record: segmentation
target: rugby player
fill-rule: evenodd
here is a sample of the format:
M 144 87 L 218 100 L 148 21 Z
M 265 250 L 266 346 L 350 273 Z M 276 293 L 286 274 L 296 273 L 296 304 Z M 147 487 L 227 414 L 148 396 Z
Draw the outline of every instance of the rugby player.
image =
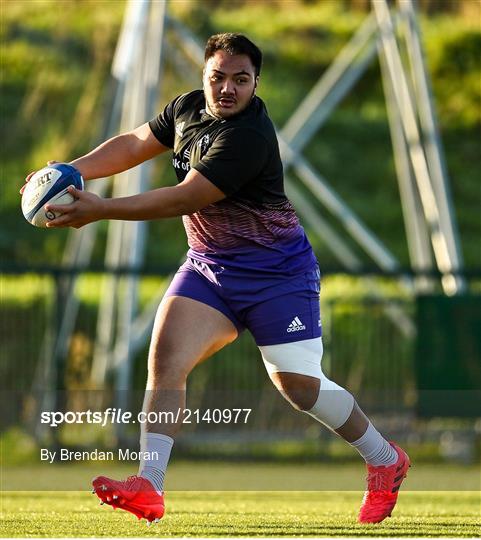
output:
M 356 448 L 368 466 L 367 488 L 359 514 L 360 523 L 379 523 L 393 512 L 400 486 L 410 465 L 408 455 L 395 444 L 384 439 L 362 411 L 351 394 L 326 377 L 321 370 L 322 344 L 319 300 L 320 274 L 313 250 L 284 191 L 282 166 L 275 131 L 263 101 L 256 96 L 263 53 L 244 35 L 229 33 L 211 36 L 206 44 L 203 88 L 174 98 L 157 117 L 132 131 L 114 137 L 72 163 L 86 180 L 107 177 L 128 169 L 171 149 L 178 184 L 126 197 L 106 199 L 70 188 L 76 200 L 72 205 L 45 207 L 63 214 L 49 223 L 49 227 L 79 227 L 100 219 L 143 220 L 182 216 L 190 247 L 186 262 L 180 267 L 158 308 L 150 346 L 144 411 L 170 411 L 184 408 L 187 376 L 197 364 L 236 339 L 245 328 L 251 332 L 259 348 L 268 373 L 275 386 L 295 408 L 312 416 Z M 146 518 L 149 523 L 160 519 L 164 512 L 163 482 L 178 424 L 153 424 L 143 427 L 140 443 L 142 454 L 159 456 L 157 460 L 142 459 L 138 474 L 122 482 L 101 476 L 93 481 L 94 491 L 103 502 Z

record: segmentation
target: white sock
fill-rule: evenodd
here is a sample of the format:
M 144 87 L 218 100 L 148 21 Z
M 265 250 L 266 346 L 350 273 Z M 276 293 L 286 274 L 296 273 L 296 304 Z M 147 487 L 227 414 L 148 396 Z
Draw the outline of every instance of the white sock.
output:
M 140 442 L 141 458 L 139 469 L 139 475 L 149 480 L 159 493 L 162 494 L 165 474 L 174 440 L 167 435 L 147 432 L 142 434 Z
M 378 466 L 382 465 L 387 466 L 394 464 L 398 460 L 398 455 L 396 451 L 381 435 L 369 421 L 368 427 L 364 435 L 354 442 L 349 443 L 358 450 L 358 451 L 364 459 L 369 465 Z

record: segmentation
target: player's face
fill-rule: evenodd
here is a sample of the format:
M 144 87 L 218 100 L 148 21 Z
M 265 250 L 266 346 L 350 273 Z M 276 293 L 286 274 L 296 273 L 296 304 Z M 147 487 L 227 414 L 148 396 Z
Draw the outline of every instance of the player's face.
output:
M 203 84 L 208 112 L 217 117 L 226 118 L 239 113 L 248 106 L 254 94 L 258 78 L 255 74 L 255 69 L 248 55 L 231 55 L 219 49 L 206 63 L 203 76 Z

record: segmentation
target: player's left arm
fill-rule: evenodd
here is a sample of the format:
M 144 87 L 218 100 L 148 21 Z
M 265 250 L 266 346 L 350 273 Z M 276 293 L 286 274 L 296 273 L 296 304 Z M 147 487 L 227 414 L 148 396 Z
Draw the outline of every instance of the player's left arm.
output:
M 69 191 L 76 199 L 74 203 L 67 205 L 53 205 L 47 204 L 45 209 L 63 214 L 57 218 L 47 223 L 47 227 L 51 228 L 60 227 L 70 227 L 79 228 L 89 223 L 104 219 L 110 219 L 136 221 L 151 220 L 191 214 L 209 205 L 225 198 L 227 196 L 203 175 L 195 169 L 191 169 L 183 182 L 175 186 L 164 187 L 127 197 L 111 198 L 101 198 L 92 193 L 69 187 Z

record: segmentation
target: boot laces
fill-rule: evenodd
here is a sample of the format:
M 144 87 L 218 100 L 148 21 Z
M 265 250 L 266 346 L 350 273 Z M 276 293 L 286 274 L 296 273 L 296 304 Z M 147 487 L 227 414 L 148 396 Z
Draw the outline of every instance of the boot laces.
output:
M 367 478 L 366 478 L 369 491 L 388 491 L 387 480 L 387 476 L 385 473 L 378 470 L 374 470 L 369 472 Z
M 136 482 L 138 482 L 140 477 L 136 475 L 131 475 L 124 481 L 125 487 L 125 489 L 129 490 Z

